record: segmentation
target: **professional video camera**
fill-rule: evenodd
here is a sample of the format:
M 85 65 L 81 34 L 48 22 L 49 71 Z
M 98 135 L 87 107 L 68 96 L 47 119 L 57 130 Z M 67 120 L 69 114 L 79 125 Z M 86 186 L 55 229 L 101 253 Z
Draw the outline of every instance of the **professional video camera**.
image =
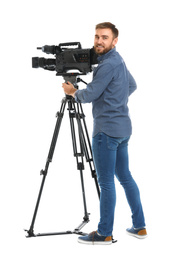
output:
M 94 50 L 94 48 L 88 49 L 82 49 L 80 42 L 70 42 L 68 43 L 62 43 L 57 46 L 53 45 L 52 46 L 46 45 L 42 47 L 38 47 L 37 49 L 41 49 L 44 52 L 48 54 L 52 54 L 56 56 L 56 58 L 54 59 L 47 59 L 43 58 L 35 57 L 32 58 L 32 68 L 36 68 L 40 67 L 44 69 L 57 72 L 57 76 L 83 75 L 84 75 L 88 74 L 87 73 L 92 71 L 92 66 L 93 64 L 97 64 L 97 55 Z M 76 72 L 72 72 L 70 71 L 76 70 Z

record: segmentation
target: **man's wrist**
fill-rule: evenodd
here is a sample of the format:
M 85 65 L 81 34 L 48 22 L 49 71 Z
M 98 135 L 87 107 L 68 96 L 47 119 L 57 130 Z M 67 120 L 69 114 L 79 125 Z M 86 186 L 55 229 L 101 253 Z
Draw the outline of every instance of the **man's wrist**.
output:
M 77 90 L 78 89 L 74 89 L 72 95 L 75 99 L 75 94 Z

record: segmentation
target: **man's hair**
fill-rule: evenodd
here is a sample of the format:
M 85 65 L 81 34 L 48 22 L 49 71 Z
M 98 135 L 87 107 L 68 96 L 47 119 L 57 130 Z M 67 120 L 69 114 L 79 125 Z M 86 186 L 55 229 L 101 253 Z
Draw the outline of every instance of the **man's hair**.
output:
M 115 25 L 109 22 L 103 22 L 105 23 L 101 23 L 97 24 L 95 29 L 104 29 L 108 28 L 111 29 L 115 39 L 116 38 L 117 38 L 119 34 L 119 32 L 117 28 L 116 29 Z

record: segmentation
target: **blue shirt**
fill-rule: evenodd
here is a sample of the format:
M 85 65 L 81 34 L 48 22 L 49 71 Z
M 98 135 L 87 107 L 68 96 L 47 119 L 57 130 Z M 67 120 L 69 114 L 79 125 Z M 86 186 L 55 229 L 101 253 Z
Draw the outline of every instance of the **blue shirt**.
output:
M 131 93 L 137 88 L 136 83 L 134 79 L 128 70 L 122 58 L 116 50 L 115 47 L 108 52 L 102 56 L 98 57 L 98 65 L 95 69 L 93 73 L 93 78 L 92 82 L 87 85 L 86 89 L 77 90 L 75 94 L 75 101 L 83 103 L 88 103 L 92 102 L 92 109 L 94 121 L 93 126 L 93 138 L 97 133 L 102 132 L 112 137 L 126 137 L 131 135 L 132 131 L 131 121 L 129 115 L 128 102 L 128 98 Z

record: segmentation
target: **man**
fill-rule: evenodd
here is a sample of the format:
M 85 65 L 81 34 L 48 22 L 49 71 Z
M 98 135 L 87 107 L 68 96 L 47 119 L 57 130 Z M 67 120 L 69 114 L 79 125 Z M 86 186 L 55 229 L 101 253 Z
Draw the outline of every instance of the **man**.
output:
M 66 94 L 71 95 L 75 98 L 76 102 L 87 103 L 92 102 L 94 123 L 93 130 L 92 151 L 98 178 L 98 182 L 101 190 L 100 199 L 100 220 L 97 231 L 93 232 L 86 236 L 77 238 L 80 243 L 93 244 L 111 244 L 114 219 L 114 213 L 116 201 L 116 196 L 114 178 L 115 175 L 125 190 L 126 197 L 132 212 L 132 220 L 133 224 L 132 228 L 127 229 L 127 233 L 139 238 L 145 238 L 147 234 L 145 226 L 145 222 L 138 187 L 131 175 L 128 164 L 128 143 L 132 130 L 127 104 L 129 95 L 135 91 L 136 87 L 136 82 L 128 70 L 122 58 L 116 50 L 115 46 L 118 40 L 118 31 L 112 23 L 101 23 L 96 26 L 94 45 L 95 52 L 98 54 L 98 66 L 94 70 L 92 82 L 87 85 L 86 89 L 78 90 L 69 82 L 62 85 Z

